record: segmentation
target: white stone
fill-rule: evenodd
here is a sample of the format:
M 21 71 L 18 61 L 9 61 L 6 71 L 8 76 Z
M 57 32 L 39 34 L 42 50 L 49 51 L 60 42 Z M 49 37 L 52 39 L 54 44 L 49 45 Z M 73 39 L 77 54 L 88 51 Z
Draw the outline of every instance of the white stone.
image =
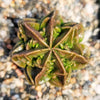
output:
M 93 6 L 89 4 L 86 4 L 85 9 L 85 11 L 89 14 L 93 14 L 94 12 Z
M 92 31 L 88 30 L 89 31 L 85 31 L 84 36 L 82 43 L 87 42 L 91 36 L 92 35 Z
M 10 83 L 10 88 L 13 89 L 17 86 L 13 83 L 11 85 Z
M 96 85 L 95 89 L 94 87 L 96 93 L 99 94 L 100 94 L 100 85 Z
M 67 95 L 71 94 L 72 92 L 72 90 L 68 89 L 64 89 L 63 91 L 62 89 L 62 94 Z
M 100 75 L 99 76 L 98 74 L 97 79 L 100 84 Z
M 88 90 L 82 90 L 82 94 L 85 96 L 89 96 L 90 94 Z
M 13 0 L 3 0 L 3 2 L 7 5 L 11 4 L 11 1 Z
M 14 79 L 13 81 L 16 85 L 16 87 L 23 87 L 23 82 L 19 79 Z
M 0 71 L 0 76 L 2 79 L 5 75 L 5 71 Z
M 88 79 L 89 81 L 89 72 L 87 71 L 86 70 L 83 74 L 83 78 L 82 76 L 83 80 L 87 81 Z
M 7 71 L 11 71 L 12 67 L 10 66 L 12 66 L 12 62 L 7 62 L 6 64 L 7 68 L 6 69 Z
M 100 95 L 96 96 L 91 100 L 100 100 Z
M 7 37 L 7 31 L 3 30 L 1 30 L 0 33 L 0 37 L 3 39 Z
M 38 95 L 40 99 L 42 95 L 42 92 L 38 91 Z
M 59 96 L 55 99 L 58 100 L 63 100 L 62 96 Z

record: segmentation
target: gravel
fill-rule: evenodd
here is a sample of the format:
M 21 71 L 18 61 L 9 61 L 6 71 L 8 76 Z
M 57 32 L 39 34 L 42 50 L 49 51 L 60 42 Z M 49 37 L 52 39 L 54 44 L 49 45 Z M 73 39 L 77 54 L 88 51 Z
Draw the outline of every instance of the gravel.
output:
M 0 100 L 100 100 L 100 41 L 98 37 L 98 33 L 100 30 L 98 26 L 100 19 L 99 21 L 97 15 L 99 8 L 99 4 L 95 4 L 96 0 L 0 0 Z M 10 56 L 11 50 L 18 40 L 17 35 L 17 24 L 20 18 L 21 19 L 27 17 L 31 17 L 38 18 L 38 19 L 44 16 L 49 12 L 56 9 L 61 16 L 63 16 L 66 21 L 69 21 L 80 22 L 84 25 L 85 29 L 85 37 L 83 41 L 86 45 L 88 45 L 91 52 L 91 58 L 89 63 L 86 68 L 74 72 L 71 79 L 70 84 L 62 88 L 59 88 L 54 86 L 47 82 L 47 83 L 36 87 L 28 84 L 23 73 L 23 69 L 20 68 L 13 63 L 12 62 Z

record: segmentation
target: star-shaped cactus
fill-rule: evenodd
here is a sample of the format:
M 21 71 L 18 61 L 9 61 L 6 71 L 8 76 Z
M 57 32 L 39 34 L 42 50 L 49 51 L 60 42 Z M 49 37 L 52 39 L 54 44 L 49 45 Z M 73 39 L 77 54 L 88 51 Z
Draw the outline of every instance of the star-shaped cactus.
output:
M 19 29 L 18 36 L 20 40 L 16 45 L 13 50 L 12 55 L 12 61 L 19 66 L 24 68 L 25 72 L 25 75 L 30 84 L 38 85 L 48 81 L 53 84 L 57 86 L 63 86 L 68 83 L 71 76 L 72 71 L 75 70 L 82 68 L 83 68 L 86 63 L 88 63 L 89 56 L 89 52 L 87 47 L 81 43 L 81 42 L 83 38 L 83 34 L 84 32 L 82 24 L 78 23 L 70 22 L 64 23 L 61 17 L 57 16 L 54 11 L 52 12 L 42 19 L 40 21 L 35 19 L 29 18 L 23 19 L 23 20 L 19 22 Z

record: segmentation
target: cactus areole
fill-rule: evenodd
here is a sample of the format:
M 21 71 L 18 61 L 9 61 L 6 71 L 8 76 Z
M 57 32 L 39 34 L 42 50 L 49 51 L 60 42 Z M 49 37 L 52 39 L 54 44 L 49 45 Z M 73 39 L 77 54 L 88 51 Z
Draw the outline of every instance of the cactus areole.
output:
M 12 52 L 12 61 L 17 65 L 25 69 L 24 70 L 24 71 L 26 78 L 30 84 L 37 86 L 37 85 L 42 84 L 48 81 L 56 86 L 63 86 L 67 84 L 70 80 L 71 74 L 73 70 L 77 70 L 86 67 L 84 66 L 88 63 L 89 57 L 89 51 L 87 47 L 83 44 L 81 43 L 83 38 L 84 30 L 84 29 L 81 23 L 67 22 L 63 22 L 62 18 L 61 17 L 56 15 L 54 11 L 52 11 L 52 12 L 43 18 L 44 19 L 39 20 L 31 18 L 26 18 L 22 20 L 19 22 L 19 26 L 18 37 L 20 41 L 16 44 Z

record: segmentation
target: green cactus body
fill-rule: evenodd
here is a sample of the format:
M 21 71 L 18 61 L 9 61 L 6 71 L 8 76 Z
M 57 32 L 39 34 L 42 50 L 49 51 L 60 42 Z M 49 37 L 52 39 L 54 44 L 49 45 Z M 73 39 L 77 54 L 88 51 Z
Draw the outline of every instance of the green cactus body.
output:
M 82 25 L 83 24 L 71 22 L 64 23 L 62 19 L 56 16 L 55 12 L 53 11 L 45 17 L 39 21 L 35 19 L 27 18 L 19 22 L 19 29 L 18 36 L 20 40 L 16 45 L 13 50 L 12 55 L 12 61 L 19 66 L 23 68 L 24 68 L 26 78 L 30 84 L 34 85 L 38 85 L 44 83 L 48 81 L 56 86 L 63 86 L 68 83 L 71 76 L 71 74 L 73 70 L 77 70 L 86 67 L 84 66 L 88 63 L 89 57 L 89 51 L 86 47 L 85 45 L 81 44 L 81 42 L 83 38 L 84 29 Z

